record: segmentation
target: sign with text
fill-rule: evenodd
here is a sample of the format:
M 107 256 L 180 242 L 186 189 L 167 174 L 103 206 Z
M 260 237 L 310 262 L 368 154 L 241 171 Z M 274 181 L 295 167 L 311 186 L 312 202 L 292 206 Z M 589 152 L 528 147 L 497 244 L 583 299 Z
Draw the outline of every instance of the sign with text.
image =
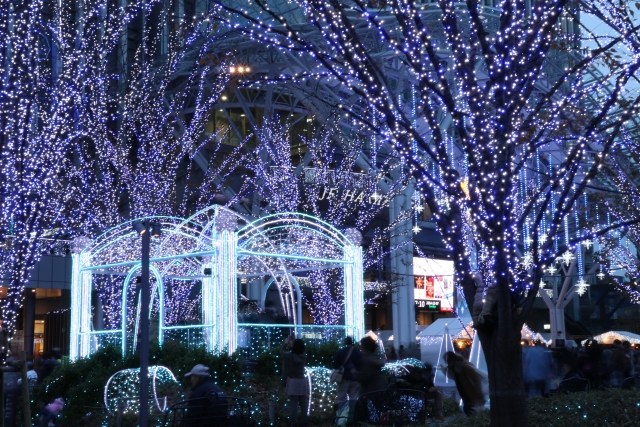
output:
M 413 258 L 414 280 L 414 297 L 417 308 L 449 312 L 453 310 L 453 297 L 454 287 L 453 283 L 454 269 L 453 261 L 447 260 L 428 259 L 415 257 Z
M 424 309 L 430 311 L 440 311 L 441 300 L 437 300 L 415 299 L 415 304 L 416 308 L 419 308 Z

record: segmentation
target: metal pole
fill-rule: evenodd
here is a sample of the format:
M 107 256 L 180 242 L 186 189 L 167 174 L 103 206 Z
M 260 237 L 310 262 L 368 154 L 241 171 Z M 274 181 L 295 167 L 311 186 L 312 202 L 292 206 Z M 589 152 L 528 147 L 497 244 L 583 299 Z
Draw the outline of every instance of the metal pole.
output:
M 23 325 L 24 337 L 23 347 L 27 355 L 31 357 L 34 355 L 34 337 L 36 298 L 35 289 L 27 289 L 25 291 L 25 298 L 23 311 L 24 317 Z
M 4 382 L 4 366 L 0 367 L 0 427 L 4 427 L 5 425 L 5 405 Z
M 124 411 L 126 407 L 126 403 L 124 399 L 119 399 L 118 403 L 116 427 L 122 427 L 123 417 Z
M 32 425 L 31 414 L 30 409 L 29 386 L 28 378 L 27 373 L 27 366 L 26 355 L 23 349 L 20 353 L 20 357 L 22 364 L 21 374 L 22 380 L 23 410 L 24 420 L 25 426 L 31 427 Z
M 150 224 L 144 223 L 146 230 L 141 236 L 142 242 L 141 272 L 140 325 L 139 350 L 140 348 L 140 391 L 139 395 L 140 399 L 139 412 L 139 427 L 148 427 L 149 402 L 148 397 L 148 375 L 149 353 L 149 315 L 150 293 L 149 285 L 150 243 Z

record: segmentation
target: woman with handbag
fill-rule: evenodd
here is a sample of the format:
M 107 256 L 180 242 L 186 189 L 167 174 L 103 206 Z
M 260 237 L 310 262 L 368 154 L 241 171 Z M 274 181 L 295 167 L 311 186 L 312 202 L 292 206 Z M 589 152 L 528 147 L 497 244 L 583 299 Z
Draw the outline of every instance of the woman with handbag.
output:
M 289 398 L 291 409 L 291 420 L 292 426 L 306 426 L 307 422 L 309 401 L 309 388 L 305 373 L 306 358 L 304 342 L 300 339 L 295 339 L 292 344 L 292 338 L 288 337 L 285 342 L 285 346 L 281 352 L 283 359 L 283 378 L 286 382 L 286 393 Z M 301 423 L 298 425 L 298 407 L 301 411 Z M 287 345 L 291 345 L 291 351 L 286 351 Z
M 348 400 L 357 400 L 360 393 L 360 384 L 355 377 L 352 370 L 359 366 L 362 355 L 360 351 L 354 347 L 353 338 L 348 336 L 344 340 L 345 347 L 339 350 L 335 355 L 332 367 L 333 368 L 331 380 L 337 383 L 337 395 L 336 404 L 338 405 Z M 341 378 L 336 378 L 337 375 Z

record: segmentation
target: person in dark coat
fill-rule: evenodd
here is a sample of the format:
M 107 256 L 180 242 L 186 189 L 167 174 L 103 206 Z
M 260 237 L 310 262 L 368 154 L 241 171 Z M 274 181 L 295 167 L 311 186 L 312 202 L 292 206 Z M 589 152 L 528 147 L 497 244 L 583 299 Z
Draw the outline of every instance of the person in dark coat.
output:
M 341 382 L 337 384 L 337 394 L 336 405 L 349 400 L 356 401 L 360 393 L 360 384 L 356 379 L 352 372 L 359 364 L 362 357 L 362 353 L 354 347 L 353 338 L 348 336 L 344 340 L 345 347 L 339 350 L 335 355 L 332 367 L 334 369 L 343 369 L 343 378 Z
M 0 363 L 7 359 L 7 353 L 9 349 L 9 334 L 7 329 L 3 327 L 3 320 L 4 319 L 0 318 Z
M 396 362 L 398 359 L 395 349 L 396 348 L 392 346 L 389 351 L 387 357 L 387 361 L 390 362 Z
M 367 336 L 360 340 L 360 346 L 362 357 L 358 369 L 351 372 L 360 383 L 360 395 L 374 391 L 383 390 L 387 388 L 387 382 L 385 377 L 381 371 L 385 363 L 384 357 L 381 357 L 376 354 L 377 348 L 376 342 L 370 337 Z
M 465 361 L 463 357 L 451 351 L 447 351 L 444 358 L 447 365 L 445 371 L 447 376 L 454 380 L 458 392 L 463 402 L 463 410 L 466 415 L 470 415 L 476 412 L 478 408 L 484 407 L 485 401 L 482 389 L 482 378 L 471 362 Z
M 198 426 L 208 426 L 214 421 L 220 421 L 226 417 L 226 402 L 224 398 L 220 398 L 225 394 L 213 381 L 209 372 L 209 368 L 201 364 L 197 364 L 184 377 L 190 377 L 192 390 L 188 402 L 182 422 L 183 426 L 193 427 Z
M 400 345 L 399 347 L 398 356 L 398 360 L 403 360 L 407 359 L 407 352 L 403 345 Z
M 291 410 L 291 419 L 292 425 L 298 425 L 298 408 L 300 409 L 301 415 L 301 425 L 306 425 L 308 414 L 309 396 L 310 392 L 305 372 L 306 358 L 304 342 L 300 339 L 293 340 L 290 336 L 285 342 L 285 345 L 281 351 L 281 355 L 283 359 L 283 377 L 286 382 L 286 393 L 289 398 Z M 291 345 L 291 352 L 286 351 L 286 347 Z
M 52 374 L 56 367 L 60 366 L 60 363 L 48 353 L 44 353 L 38 364 L 39 365 L 38 382 L 43 382 L 46 378 Z
M 433 419 L 436 421 L 447 421 L 443 415 L 443 398 L 442 391 L 434 385 L 434 373 L 432 365 L 426 364 L 425 368 L 421 368 L 412 366 L 406 366 L 407 372 L 402 378 L 408 383 L 410 388 L 424 392 L 427 399 L 434 399 L 434 410 Z

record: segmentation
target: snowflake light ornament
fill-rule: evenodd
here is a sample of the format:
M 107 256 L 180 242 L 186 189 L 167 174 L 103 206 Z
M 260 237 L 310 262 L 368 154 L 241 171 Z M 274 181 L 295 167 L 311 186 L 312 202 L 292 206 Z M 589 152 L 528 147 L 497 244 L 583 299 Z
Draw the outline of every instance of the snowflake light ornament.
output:
M 588 251 L 593 245 L 593 241 L 589 239 L 588 239 L 584 241 L 583 240 L 582 244 Z
M 414 234 L 418 234 L 422 229 L 416 224 L 412 229 L 412 230 Z
M 568 250 L 562 254 L 561 259 L 565 264 L 566 265 L 568 266 L 575 257 L 571 251 Z
M 579 296 L 583 296 L 589 286 L 590 285 L 586 282 L 585 282 L 583 278 L 579 278 L 581 279 L 575 284 L 576 289 L 577 288 L 576 292 L 577 292 Z
M 528 269 L 533 265 L 533 256 L 531 252 L 527 252 L 529 253 L 526 253 L 522 261 L 522 264 L 523 268 Z

